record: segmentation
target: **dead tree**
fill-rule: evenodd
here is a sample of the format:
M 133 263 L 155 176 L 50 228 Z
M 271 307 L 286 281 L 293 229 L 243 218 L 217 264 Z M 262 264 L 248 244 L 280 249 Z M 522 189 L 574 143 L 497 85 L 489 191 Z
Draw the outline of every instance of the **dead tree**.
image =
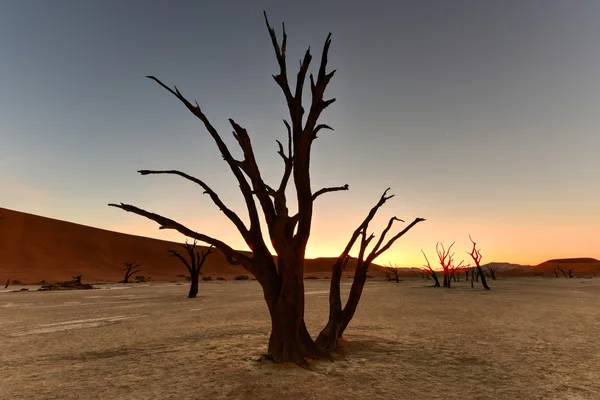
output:
M 553 271 L 554 275 L 555 273 L 555 278 L 558 278 L 559 277 L 558 272 L 559 272 L 556 266 L 555 268 L 554 266 Z
M 567 268 L 567 270 L 568 278 L 572 278 L 574 277 L 573 274 L 574 269 L 572 268 Z
M 486 266 L 488 273 L 492 280 L 496 280 L 496 273 L 499 268 L 498 266 L 493 266 L 487 265 L 489 266 Z
M 428 261 L 427 257 L 423 251 L 424 250 L 421 250 L 426 260 L 427 264 L 423 267 L 422 271 L 429 276 L 434 279 L 434 287 L 440 287 L 440 285 L 438 277 L 436 272 L 432 268 L 429 261 Z
M 563 274 L 565 278 L 568 278 L 569 276 L 566 270 L 558 265 L 555 267 Z M 571 271 L 572 273 L 572 270 Z
M 72 282 L 76 285 L 82 285 L 82 275 L 78 275 L 76 276 L 72 276 Z
M 384 269 L 384 274 L 386 275 L 386 279 L 387 281 L 391 281 L 393 280 L 397 283 L 399 283 L 399 276 L 400 270 L 398 266 L 396 265 L 392 265 L 390 262 L 389 265 L 385 266 Z
M 370 211 L 366 218 L 355 230 L 346 246 L 332 267 L 332 273 L 329 298 L 330 308 L 328 323 L 320 333 L 316 341 L 318 346 L 329 351 L 335 350 L 341 337 L 354 315 L 360 299 L 367 277 L 368 268 L 374 260 L 390 248 L 394 242 L 405 234 L 418 223 L 425 220 L 421 218 L 417 218 L 398 233 L 392 237 L 384 244 L 385 239 L 395 221 L 405 222 L 395 217 L 391 218 L 367 256 L 367 248 L 370 242 L 375 238 L 374 234 L 367 235 L 369 224 L 381 206 L 394 195 L 386 196 L 389 188 L 384 191 L 377 204 Z M 343 309 L 341 299 L 340 282 L 344 265 L 349 260 L 349 253 L 354 246 L 359 239 L 359 249 L 356 269 L 348 298 Z
M 470 235 L 469 236 L 473 246 L 471 252 L 467 254 L 469 254 L 475 263 L 475 267 L 481 280 L 483 287 L 487 290 L 491 290 L 487 283 L 485 275 L 481 266 L 480 267 L 480 262 L 482 258 L 482 255 L 480 250 L 476 248 L 476 244 L 472 239 Z
M 170 255 L 177 257 L 185 266 L 190 274 L 191 286 L 188 294 L 188 298 L 196 298 L 198 292 L 201 269 L 209 255 L 215 252 L 216 250 L 213 245 L 201 252 L 196 250 L 197 239 L 191 244 L 189 244 L 186 239 L 185 245 L 179 245 L 186 250 L 189 260 L 182 256 L 178 251 L 171 249 L 168 251 Z
M 142 262 L 138 263 L 136 261 L 130 262 L 132 261 L 126 261 L 125 263 L 124 261 L 125 269 L 124 267 L 125 274 L 124 278 L 123 283 L 129 283 L 129 280 L 133 274 L 137 273 L 142 271 L 138 268 L 143 264 L 141 263 Z
M 5 287 L 5 289 L 8 288 L 8 287 L 10 283 L 10 276 L 7 280 Z
M 450 254 L 451 249 L 455 243 L 453 242 L 447 250 L 445 249 L 443 244 L 441 244 L 441 250 L 439 241 L 436 245 L 436 252 L 438 256 L 439 262 L 442 267 L 444 276 L 443 287 L 451 287 L 451 281 L 454 277 L 455 280 L 455 273 L 456 269 L 462 265 L 463 261 L 456 266 L 455 267 L 453 258 L 454 253 Z
M 383 272 L 385 277 L 385 281 L 390 281 L 393 279 L 392 274 L 393 276 L 393 272 L 392 272 L 390 267 L 384 267 Z
M 186 236 L 213 245 L 224 254 L 230 263 L 240 265 L 255 277 L 261 286 L 271 319 L 271 331 L 268 348 L 268 356 L 278 362 L 291 361 L 303 366 L 308 366 L 306 359 L 329 355 L 318 348 L 308 332 L 304 319 L 304 264 L 306 247 L 310 236 L 314 202 L 322 195 L 333 192 L 348 190 L 348 185 L 324 188 L 314 191 L 311 185 L 310 164 L 312 145 L 318 134 L 333 128 L 318 122 L 322 112 L 333 103 L 336 99 L 325 99 L 324 94 L 336 70 L 327 72 L 328 54 L 331 42 L 331 33 L 325 40 L 316 76 L 309 74 L 310 101 L 307 107 L 303 105 L 304 91 L 308 70 L 312 60 L 309 48 L 300 63 L 294 86 L 289 81 L 286 50 L 287 38 L 284 24 L 282 40 L 278 40 L 275 31 L 270 25 L 265 12 L 265 20 L 280 71 L 273 78 L 282 91 L 290 121 L 283 120 L 287 133 L 287 147 L 277 140 L 278 152 L 283 161 L 283 175 L 277 187 L 266 183 L 256 160 L 254 149 L 247 130 L 233 120 L 229 120 L 234 136 L 241 150 L 241 159 L 235 158 L 219 133 L 196 102 L 190 102 L 176 87 L 171 88 L 154 76 L 148 77 L 181 101 L 189 111 L 203 123 L 235 178 L 242 193 L 247 210 L 249 223 L 244 222 L 204 181 L 177 170 L 139 170 L 142 175 L 166 174 L 179 176 L 200 186 L 216 205 L 235 226 L 253 254 L 247 255 L 234 249 L 222 241 L 203 233 L 199 233 L 173 220 L 131 205 L 122 203 L 110 205 L 150 219 L 158 223 L 162 229 L 174 229 Z M 297 207 L 297 213 L 290 212 L 288 201 L 288 182 L 293 179 L 293 192 Z M 277 254 L 277 262 L 266 243 L 263 234 L 263 221 L 268 230 L 269 242 Z

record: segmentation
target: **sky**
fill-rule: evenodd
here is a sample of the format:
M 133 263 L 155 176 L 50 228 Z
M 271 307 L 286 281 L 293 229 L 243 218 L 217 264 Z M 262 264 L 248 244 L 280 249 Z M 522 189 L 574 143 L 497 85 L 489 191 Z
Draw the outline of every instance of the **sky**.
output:
M 378 235 L 392 215 L 410 222 L 416 217 L 426 218 L 376 261 L 401 266 L 422 266 L 421 248 L 435 261 L 435 243 L 455 243 L 456 260 L 468 259 L 469 233 L 482 251 L 483 260 L 533 264 L 561 257 L 600 257 L 600 134 L 600 1 L 376 1 L 182 1 L 0 0 L 0 207 L 7 208 L 116 231 L 169 240 L 184 240 L 178 232 L 159 230 L 154 222 L 106 205 L 123 201 L 171 218 L 240 249 L 248 249 L 235 228 L 198 186 L 175 176 L 139 176 L 138 169 L 179 169 L 206 181 L 230 207 L 248 219 L 239 187 L 202 124 L 175 98 L 144 76 L 153 74 L 199 104 L 233 151 L 239 154 L 227 120 L 232 117 L 249 131 L 266 181 L 278 184 L 283 169 L 275 141 L 287 137 L 281 119 L 287 116 L 283 95 L 271 76 L 279 71 L 262 14 L 265 9 L 279 36 L 284 20 L 288 37 L 289 69 L 294 72 L 308 45 L 315 56 L 311 70 L 315 72 L 327 32 L 333 33 L 328 69 L 338 69 L 325 96 L 338 99 L 320 118 L 336 130 L 322 132 L 314 143 L 311 170 L 313 189 L 349 184 L 351 190 L 318 197 L 307 257 L 338 256 L 356 227 L 387 188 L 396 196 L 385 204 L 370 227 Z

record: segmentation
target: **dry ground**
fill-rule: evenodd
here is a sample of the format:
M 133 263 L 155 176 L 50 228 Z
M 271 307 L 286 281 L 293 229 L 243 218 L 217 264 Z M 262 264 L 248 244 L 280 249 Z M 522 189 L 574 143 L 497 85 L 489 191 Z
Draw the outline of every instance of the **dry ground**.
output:
M 347 338 L 336 362 L 314 361 L 311 370 L 256 359 L 266 350 L 270 323 L 259 285 L 255 282 L 201 283 L 198 299 L 186 299 L 187 286 L 164 284 L 117 286 L 110 290 L 0 293 L 0 398 L 24 399 L 378 399 L 600 399 L 600 355 L 598 337 L 600 325 L 600 280 L 514 278 L 491 282 L 491 293 L 461 285 L 449 290 L 426 287 L 427 281 L 415 280 L 394 283 L 378 281 L 368 282 L 356 315 L 347 332 Z M 326 320 L 328 280 L 306 280 L 306 317 L 309 330 L 315 336 Z

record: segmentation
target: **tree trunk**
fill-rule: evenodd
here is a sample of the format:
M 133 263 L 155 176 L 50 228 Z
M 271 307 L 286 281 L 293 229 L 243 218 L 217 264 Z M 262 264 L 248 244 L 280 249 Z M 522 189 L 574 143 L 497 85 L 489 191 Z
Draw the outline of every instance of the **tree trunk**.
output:
M 316 341 L 317 346 L 328 351 L 335 351 L 338 346 L 338 341 L 342 318 L 342 309 L 340 283 L 343 267 L 343 261 L 338 260 L 332 269 L 332 275 L 330 285 L 330 291 L 329 300 L 330 306 L 329 319 L 327 324 L 320 333 Z
M 433 278 L 435 283 L 434 286 L 435 287 L 440 287 L 440 285 L 438 277 L 436 273 L 435 272 L 431 274 Z
M 367 272 L 370 262 L 364 262 L 366 263 L 357 265 L 355 273 L 355 277 L 352 284 L 347 302 L 346 303 L 343 310 L 341 320 L 341 325 L 338 332 L 338 338 L 342 337 L 343 334 L 349 323 L 352 319 L 355 313 L 357 307 L 360 300 L 366 279 Z
M 489 286 L 487 284 L 486 278 L 481 267 L 479 266 L 477 266 L 478 271 L 481 278 L 481 280 L 483 287 L 487 290 L 491 290 Z
M 188 294 L 188 298 L 196 298 L 197 294 L 198 294 L 199 282 L 199 276 L 200 274 L 198 270 L 192 270 L 191 273 L 191 286 Z
M 308 367 L 307 358 L 329 357 L 326 353 L 319 350 L 309 334 L 304 321 L 304 297 L 303 260 L 297 260 L 289 254 L 280 254 L 278 260 L 279 276 L 257 277 L 262 286 L 265 297 L 270 313 L 272 326 L 268 349 L 268 357 L 277 362 L 293 362 L 304 367 Z

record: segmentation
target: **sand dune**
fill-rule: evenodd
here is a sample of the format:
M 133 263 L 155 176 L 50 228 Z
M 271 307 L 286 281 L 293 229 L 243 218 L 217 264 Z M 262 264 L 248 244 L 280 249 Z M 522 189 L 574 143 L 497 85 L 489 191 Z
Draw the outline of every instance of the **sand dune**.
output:
M 44 280 L 51 282 L 67 280 L 72 276 L 82 274 L 84 282 L 115 282 L 123 279 L 123 261 L 143 261 L 142 270 L 138 275 L 151 276 L 154 281 L 163 281 L 184 280 L 177 275 L 188 273 L 178 260 L 168 256 L 168 249 L 177 248 L 177 243 L 115 232 L 11 210 L 0 208 L 0 279 L 3 283 L 8 278 L 32 284 Z M 230 265 L 219 251 L 218 252 L 210 256 L 203 268 L 204 275 L 230 279 L 238 275 L 250 275 L 243 267 Z M 331 275 L 331 266 L 334 262 L 334 258 L 319 258 L 306 261 L 305 275 L 323 278 Z M 347 274 L 351 274 L 355 266 L 355 261 L 349 261 Z M 373 266 L 372 274 L 381 276 L 381 267 Z
M 188 273 L 178 260 L 168 256 L 168 249 L 177 248 L 177 243 L 115 232 L 6 209 L 0 207 L 0 281 L 5 282 L 7 278 L 33 284 L 43 280 L 50 282 L 68 280 L 72 276 L 82 274 L 85 282 L 116 282 L 123 279 L 123 262 L 128 261 L 143 261 L 142 271 L 136 275 L 151 276 L 154 281 L 166 281 L 183 280 L 179 275 Z M 527 266 L 503 262 L 485 264 L 498 267 L 498 276 L 531 276 L 535 273 L 543 272 L 551 276 L 555 265 L 563 265 L 574 269 L 574 275 L 591 275 L 600 269 L 600 261 L 592 258 L 570 258 L 547 261 L 535 266 Z M 204 275 L 229 279 L 239 275 L 248 275 L 247 271 L 238 266 L 230 265 L 218 251 L 208 259 L 203 269 Z M 305 276 L 324 278 L 331 275 L 331 267 L 335 260 L 332 256 L 307 260 L 305 266 Z M 401 277 L 420 277 L 419 268 L 402 269 Z M 353 276 L 356 260 L 350 260 L 343 277 Z M 383 275 L 381 266 L 373 264 L 368 273 L 376 277 Z
M 573 275 L 587 275 L 589 276 L 595 273 L 600 273 L 600 260 L 592 258 L 566 258 L 562 259 L 554 259 L 546 261 L 536 266 L 530 268 L 527 272 L 534 273 L 542 272 L 552 274 L 555 267 L 560 266 L 566 269 L 573 269 Z

